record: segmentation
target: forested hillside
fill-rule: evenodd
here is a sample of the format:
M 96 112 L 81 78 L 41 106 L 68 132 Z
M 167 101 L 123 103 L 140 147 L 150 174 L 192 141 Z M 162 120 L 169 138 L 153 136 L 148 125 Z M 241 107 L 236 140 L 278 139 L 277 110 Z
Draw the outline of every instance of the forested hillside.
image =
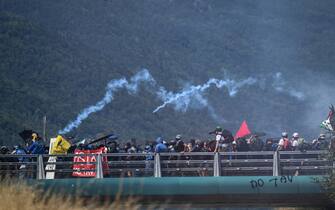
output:
M 64 0 L 58 1 L 48 0 L 12 1 L 0 0 L 0 96 L 0 144 L 13 144 L 19 141 L 18 132 L 25 128 L 33 129 L 41 132 L 43 115 L 48 117 L 48 135 L 52 136 L 74 119 L 81 110 L 96 103 L 104 96 L 107 83 L 112 79 L 129 78 L 144 68 L 148 69 L 158 84 L 167 90 L 177 92 L 188 86 L 205 83 L 210 78 L 242 80 L 251 76 L 258 79 L 257 84 L 243 88 L 232 98 L 226 89 L 211 88 L 203 94 L 213 109 L 192 106 L 186 112 L 176 111 L 173 104 L 153 115 L 152 111 L 163 102 L 143 85 L 138 93 L 133 95 L 124 90 L 115 93 L 114 100 L 101 111 L 90 115 L 74 132 L 80 137 L 87 137 L 113 131 L 125 140 L 135 136 L 141 139 L 153 139 L 160 134 L 169 139 L 178 133 L 186 137 L 208 138 L 208 131 L 218 124 L 235 132 L 243 119 L 247 120 L 252 130 L 265 132 L 272 136 L 279 135 L 281 131 L 297 131 L 310 138 L 318 134 L 320 121 L 326 117 L 328 104 L 334 102 L 333 91 L 335 50 L 334 1 L 284 1 L 268 3 L 264 1 L 204 1 L 200 0 L 178 1 L 140 1 L 88 0 L 76 1 Z M 274 86 L 274 77 L 279 71 L 282 75 L 284 90 L 278 91 Z M 304 98 L 299 100 L 288 93 L 290 88 L 304 94 Z

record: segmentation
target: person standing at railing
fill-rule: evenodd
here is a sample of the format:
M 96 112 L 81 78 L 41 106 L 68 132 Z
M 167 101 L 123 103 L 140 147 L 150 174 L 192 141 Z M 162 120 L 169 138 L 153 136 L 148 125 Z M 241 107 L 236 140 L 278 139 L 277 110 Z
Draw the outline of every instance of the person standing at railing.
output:
M 168 148 L 168 152 L 172 153 L 177 152 L 175 150 L 175 146 L 177 141 L 175 139 L 171 139 L 173 140 L 170 140 Z
M 107 150 L 108 148 L 107 152 L 110 153 L 120 153 L 120 150 L 116 141 L 112 140 L 114 141 L 109 142 L 108 145 Z M 121 159 L 118 157 L 110 156 L 112 157 L 108 157 L 108 160 L 111 161 L 117 161 Z
M 216 142 L 214 151 L 215 153 L 220 151 L 220 145 L 222 141 L 223 136 L 222 135 L 222 131 L 223 131 L 221 127 L 219 126 L 217 126 L 215 130 L 208 133 L 211 134 L 215 134 L 215 140 Z
M 304 151 L 306 150 L 305 146 L 305 142 L 304 138 L 303 138 L 298 135 L 300 134 L 296 132 L 294 133 L 293 133 L 291 141 L 292 147 L 292 151 L 301 150 L 299 151 Z
M 20 164 L 18 165 L 19 173 L 19 178 L 21 179 L 26 177 L 26 171 L 27 169 L 26 162 L 28 162 L 28 158 L 24 157 L 22 157 L 22 155 L 26 155 L 27 154 L 23 147 L 20 145 L 15 145 L 14 148 L 13 152 L 11 154 L 21 155 L 21 157 L 19 157 L 18 156 L 17 161 L 22 164 Z
M 320 134 L 318 138 L 313 140 L 312 143 L 312 149 L 315 150 L 324 150 L 328 149 L 328 145 L 329 145 L 327 140 L 326 139 L 326 135 L 324 134 Z
M 158 137 L 156 140 L 156 144 L 157 143 L 155 147 L 155 153 L 168 152 L 168 150 L 167 146 L 163 143 L 163 139 L 162 137 Z
M 5 178 L 11 177 L 16 168 L 15 169 L 15 165 L 11 164 L 11 162 L 15 162 L 15 158 L 11 157 L 8 157 L 4 156 L 6 157 L 1 157 L 0 162 L 2 162 L 2 164 L 0 164 L 0 180 L 2 180 Z M 0 154 L 3 155 L 11 154 L 10 153 L 10 151 L 8 147 L 6 146 L 1 146 L 0 150 Z
M 32 144 L 27 148 L 27 152 L 31 154 L 44 154 L 45 152 L 45 151 L 44 145 L 37 133 L 33 133 L 32 136 Z
M 251 138 L 250 136 L 248 143 L 249 141 L 249 147 L 250 151 L 262 151 L 264 146 L 264 143 L 262 139 L 257 135 L 251 135 Z
M 154 160 L 153 151 L 154 153 L 152 146 L 148 144 L 147 144 L 144 149 L 143 153 L 147 154 L 145 156 L 145 166 L 144 175 L 147 176 L 152 176 L 153 167 L 153 163 L 151 162 Z
M 287 151 L 291 150 L 291 143 L 288 138 L 288 133 L 286 132 L 282 132 L 281 139 L 279 141 L 277 149 L 279 151 Z
M 234 138 L 231 132 L 225 129 L 223 129 L 219 126 L 217 126 L 215 130 L 211 132 L 208 133 L 211 134 L 215 134 L 216 145 L 215 146 L 214 152 L 227 151 L 231 151 L 231 144 L 234 140 Z
M 273 139 L 269 138 L 267 139 L 266 139 L 264 147 L 264 151 L 273 151 L 273 143 L 274 145 Z
M 27 151 L 28 154 L 40 155 L 45 153 L 45 148 L 43 143 L 37 133 L 32 133 L 32 141 L 31 145 L 28 146 Z M 33 172 L 33 166 L 31 165 L 29 166 L 28 164 L 27 170 L 30 171 L 27 176 L 30 178 L 34 177 Z M 38 159 L 34 157 L 30 159 L 32 162 L 36 162 L 37 160 Z

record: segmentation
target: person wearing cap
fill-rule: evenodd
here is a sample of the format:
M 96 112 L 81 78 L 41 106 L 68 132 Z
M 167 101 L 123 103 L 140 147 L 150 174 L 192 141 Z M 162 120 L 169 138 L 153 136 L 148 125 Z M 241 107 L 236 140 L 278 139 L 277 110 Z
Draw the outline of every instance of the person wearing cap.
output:
M 163 143 L 163 139 L 162 137 L 158 137 L 156 140 L 156 144 L 157 143 L 155 147 L 155 151 L 156 153 L 167 152 L 168 150 L 167 146 Z

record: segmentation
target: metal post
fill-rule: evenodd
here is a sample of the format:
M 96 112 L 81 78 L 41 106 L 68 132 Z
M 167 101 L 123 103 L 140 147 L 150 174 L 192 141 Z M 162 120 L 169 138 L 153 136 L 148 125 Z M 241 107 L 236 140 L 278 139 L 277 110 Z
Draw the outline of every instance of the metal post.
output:
M 221 157 L 219 153 L 218 152 L 214 154 L 214 165 L 213 163 L 214 171 L 214 176 L 216 177 L 221 176 Z
M 159 153 L 156 153 L 154 159 L 154 177 L 161 177 L 161 168 L 160 161 L 160 157 Z
M 280 156 L 279 151 L 275 151 L 273 155 L 273 176 L 280 176 Z
M 103 177 L 103 173 L 102 160 L 102 155 L 100 154 L 99 153 L 96 157 L 96 174 L 95 178 L 100 179 L 104 178 Z
M 43 161 L 43 157 L 42 155 L 38 155 L 37 162 L 37 173 L 36 177 L 38 180 L 45 179 L 45 174 Z
M 47 118 L 45 115 L 43 118 L 43 140 L 45 143 L 47 139 L 46 134 L 46 128 Z

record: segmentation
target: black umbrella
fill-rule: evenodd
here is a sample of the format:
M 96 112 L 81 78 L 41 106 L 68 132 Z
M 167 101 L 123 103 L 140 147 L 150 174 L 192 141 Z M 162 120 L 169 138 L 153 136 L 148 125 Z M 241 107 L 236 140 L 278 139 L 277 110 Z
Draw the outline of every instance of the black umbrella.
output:
M 118 139 L 118 136 L 112 133 L 111 134 L 105 135 L 99 138 L 95 139 L 88 143 L 89 144 L 87 145 L 92 144 L 99 142 L 103 140 L 105 140 L 105 145 L 106 143 L 106 141 L 109 140 L 114 140 Z
M 247 139 L 253 136 L 263 137 L 266 136 L 266 133 L 262 132 L 256 132 L 249 134 L 245 136 L 242 137 L 245 138 Z
M 37 132 L 36 132 L 32 130 L 24 130 L 20 132 L 19 135 L 24 141 L 28 140 L 32 138 L 32 134 L 35 133 L 38 135 Z

